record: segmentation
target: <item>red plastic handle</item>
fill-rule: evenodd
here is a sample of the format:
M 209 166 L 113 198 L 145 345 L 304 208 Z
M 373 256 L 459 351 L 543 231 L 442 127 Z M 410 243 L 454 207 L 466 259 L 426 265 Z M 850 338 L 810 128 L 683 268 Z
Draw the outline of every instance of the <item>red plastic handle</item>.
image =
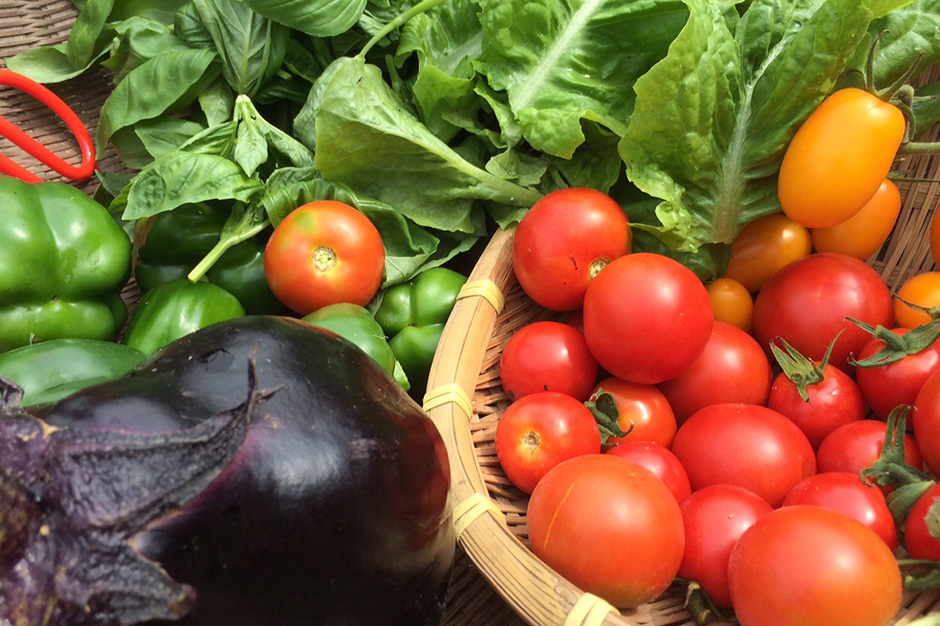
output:
M 72 165 L 61 158 L 28 134 L 0 115 L 0 136 L 5 137 L 35 158 L 63 176 L 75 181 L 85 181 L 91 177 L 95 168 L 95 152 L 93 143 L 87 130 L 73 110 L 55 94 L 44 86 L 22 75 L 7 69 L 0 69 L 0 84 L 18 89 L 32 96 L 45 105 L 63 121 L 72 133 L 78 143 L 82 160 L 78 167 Z M 20 178 L 28 182 L 40 182 L 41 178 L 0 154 L 0 172 Z

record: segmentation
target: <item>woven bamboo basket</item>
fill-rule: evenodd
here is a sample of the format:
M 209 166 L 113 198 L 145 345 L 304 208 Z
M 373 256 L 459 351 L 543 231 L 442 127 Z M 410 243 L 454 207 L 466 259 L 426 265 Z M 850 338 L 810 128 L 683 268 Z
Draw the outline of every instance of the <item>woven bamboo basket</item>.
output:
M 695 626 L 695 621 L 683 605 L 683 600 L 667 592 L 644 606 L 620 612 L 593 595 L 585 593 L 544 564 L 529 549 L 526 522 L 527 495 L 514 488 L 501 469 L 494 447 L 496 425 L 510 401 L 500 384 L 498 364 L 502 348 L 516 330 L 529 323 L 557 316 L 535 304 L 525 295 L 514 276 L 511 259 L 513 229 L 497 231 L 480 258 L 446 326 L 431 370 L 425 407 L 443 434 L 450 453 L 453 477 L 452 492 L 459 543 L 486 578 L 527 623 L 539 626 Z M 897 225 L 884 247 L 867 262 L 884 277 L 893 292 L 911 275 L 934 268 L 928 243 L 929 220 L 940 200 L 940 182 L 907 182 L 897 179 L 903 202 Z M 940 590 L 916 594 L 907 592 L 893 624 L 902 625 L 928 614 L 940 612 Z M 940 179 L 940 155 L 900 156 L 893 169 L 912 179 Z M 940 65 L 918 79 L 929 83 L 940 79 Z M 923 140 L 936 141 L 940 136 L 940 123 Z

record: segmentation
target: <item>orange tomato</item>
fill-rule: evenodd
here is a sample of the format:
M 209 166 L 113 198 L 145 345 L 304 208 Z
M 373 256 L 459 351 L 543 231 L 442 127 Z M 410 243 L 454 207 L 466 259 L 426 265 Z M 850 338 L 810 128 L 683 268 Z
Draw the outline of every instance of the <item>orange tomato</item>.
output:
M 809 230 L 780 213 L 761 217 L 747 224 L 731 244 L 731 256 L 725 277 L 738 281 L 751 293 L 757 292 L 770 277 L 792 261 L 810 254 L 812 250 L 812 242 Z
M 736 280 L 726 277 L 716 279 L 705 286 L 711 301 L 715 320 L 726 322 L 739 328 L 750 334 L 753 330 L 753 315 L 754 303 L 752 295 L 744 285 Z
M 894 302 L 894 308 L 898 327 L 911 328 L 928 323 L 931 319 L 928 313 L 909 307 L 905 302 L 927 308 L 940 307 L 940 271 L 934 271 L 917 274 L 911 277 L 898 289 Z
M 844 254 L 863 260 L 867 259 L 882 247 L 896 224 L 900 212 L 901 198 L 898 188 L 891 180 L 885 179 L 876 192 L 860 211 L 845 221 L 832 227 L 812 230 L 811 234 L 814 249 L 818 252 L 832 252 Z
M 906 125 L 904 116 L 898 108 L 861 89 L 847 88 L 835 92 L 823 101 L 798 129 L 786 151 L 778 176 L 778 196 L 784 213 L 793 220 L 809 228 L 829 228 L 844 221 L 859 211 L 874 194 L 889 172 L 904 135 Z

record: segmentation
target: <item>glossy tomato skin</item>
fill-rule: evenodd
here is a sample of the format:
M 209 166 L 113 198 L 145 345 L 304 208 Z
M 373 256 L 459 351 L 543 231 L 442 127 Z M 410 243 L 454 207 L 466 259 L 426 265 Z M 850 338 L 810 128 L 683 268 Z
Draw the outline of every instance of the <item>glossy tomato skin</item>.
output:
M 912 419 L 914 437 L 926 467 L 935 476 L 940 476 L 940 373 L 935 373 L 929 377 L 920 390 L 914 404 L 914 410 L 909 414 L 908 419 Z
M 531 493 L 535 486 L 550 469 L 566 459 L 585 454 L 598 454 L 601 449 L 601 438 L 596 422 L 584 404 L 564 394 L 549 391 L 529 395 L 511 404 L 500 418 L 495 435 L 495 446 L 498 459 L 508 479 L 523 492 Z
M 774 510 L 765 499 L 742 487 L 728 484 L 717 484 L 700 489 L 680 504 L 683 517 L 686 540 L 685 550 L 678 576 L 687 580 L 697 582 L 713 602 L 720 608 L 731 608 L 732 604 L 728 584 L 728 564 L 731 552 L 738 539 L 755 521 Z
M 827 363 L 823 369 L 823 380 L 806 386 L 807 401 L 800 396 L 797 385 L 783 373 L 778 374 L 771 389 L 767 406 L 784 415 L 798 426 L 816 450 L 827 435 L 837 428 L 845 424 L 864 419 L 867 414 L 867 406 L 863 396 L 855 380 L 843 371 Z
M 857 213 L 872 197 L 889 172 L 905 132 L 906 124 L 904 116 L 898 108 L 861 89 L 847 88 L 835 92 L 823 101 L 801 126 L 792 139 L 785 153 L 778 176 L 778 195 L 783 212 L 796 222 L 810 228 L 828 228 L 843 222 Z
M 557 466 L 546 475 L 533 492 L 528 504 L 527 517 L 530 543 L 534 554 L 583 591 L 597 595 L 618 608 L 636 607 L 649 601 L 664 591 L 672 581 L 681 563 L 684 546 L 684 533 L 681 513 L 677 501 L 665 484 L 648 470 L 622 458 L 607 454 L 578 456 Z
M 383 279 L 385 258 L 383 242 L 377 229 L 366 216 L 351 206 L 333 200 L 322 200 L 309 203 L 295 209 L 274 229 L 266 245 L 264 256 L 264 272 L 271 290 L 282 303 L 298 314 L 305 315 L 330 304 L 344 302 L 365 306 L 377 293 Z
M 901 200 L 900 192 L 895 184 L 889 179 L 885 179 L 870 200 L 854 215 L 845 221 L 832 227 L 812 230 L 811 235 L 814 251 L 819 252 L 831 252 L 845 254 L 864 261 L 881 249 L 894 227 L 900 214 Z
M 818 506 L 798 505 L 780 508 L 762 517 L 744 532 L 732 551 L 729 561 L 729 586 L 737 617 L 743 626 L 882 626 L 890 621 L 900 607 L 902 592 L 901 576 L 895 557 L 877 534 L 856 520 L 837 512 Z
M 655 384 L 673 377 L 694 361 L 701 353 L 709 339 L 713 322 L 711 303 L 704 285 L 693 272 L 673 259 L 655 253 L 631 253 L 613 261 L 591 281 L 584 298 L 583 319 L 585 336 L 590 350 L 602 367 L 611 374 L 629 382 Z
M 721 277 L 707 284 L 706 289 L 712 304 L 714 319 L 735 325 L 750 335 L 753 331 L 753 308 L 754 304 L 753 297 L 743 284 L 729 277 Z
M 852 370 L 847 360 L 850 354 L 857 354 L 871 335 L 844 318 L 849 316 L 874 326 L 880 325 L 890 328 L 894 326 L 894 315 L 891 294 L 885 282 L 877 272 L 863 262 L 850 256 L 831 253 L 815 253 L 791 263 L 768 281 L 757 296 L 754 311 L 755 335 L 763 347 L 780 336 L 803 355 L 816 361 L 821 361 L 827 349 L 839 332 L 844 330 L 833 347 L 830 363 L 846 371 Z
M 581 307 L 587 286 L 600 269 L 612 260 L 630 252 L 631 234 L 626 214 L 618 203 L 600 191 L 578 187 L 560 189 L 546 195 L 531 208 L 520 221 L 514 236 L 512 254 L 514 272 L 522 288 L 532 300 L 546 308 L 559 311 L 569 311 Z
M 763 405 L 767 404 L 773 380 L 771 365 L 766 353 L 753 337 L 734 325 L 715 320 L 711 336 L 699 357 L 675 377 L 659 384 L 659 388 L 668 400 L 680 425 L 696 411 L 709 405 L 732 402 Z
M 929 377 L 940 369 L 940 343 L 935 341 L 931 346 L 914 354 L 910 354 L 891 364 L 872 367 L 855 367 L 855 379 L 871 410 L 881 419 L 886 419 L 892 410 L 901 405 L 913 405 L 920 389 Z M 875 354 L 885 347 L 880 339 L 872 338 L 863 347 L 855 358 L 862 360 Z M 890 331 L 899 336 L 905 335 L 911 329 L 905 328 L 895 328 Z
M 904 524 L 904 536 L 906 548 L 911 558 L 940 561 L 940 539 L 931 535 L 925 519 L 930 509 L 940 498 L 940 483 L 936 483 L 925 491 L 912 507 Z
M 677 429 L 676 418 L 669 402 L 660 390 L 653 385 L 626 382 L 615 377 L 606 377 L 597 384 L 592 394 L 602 390 L 610 394 L 616 403 L 618 411 L 618 426 L 628 434 L 623 437 L 612 437 L 606 442 L 613 445 L 629 441 L 650 441 L 670 448 Z
M 649 470 L 667 485 L 680 504 L 691 495 L 691 488 L 687 473 L 677 457 L 666 447 L 651 441 L 633 440 L 617 444 L 607 449 L 605 453 L 627 459 Z
M 838 427 L 823 440 L 817 451 L 817 469 L 818 473 L 831 472 L 848 472 L 857 475 L 879 458 L 885 441 L 887 424 L 881 420 L 865 419 Z M 906 464 L 919 470 L 923 468 L 923 463 L 920 453 L 912 436 L 904 434 L 904 452 Z M 894 489 L 886 486 L 879 489 L 886 495 Z
M 808 255 L 812 252 L 812 241 L 810 231 L 805 227 L 795 222 L 783 214 L 777 213 L 761 217 L 747 224 L 735 238 L 731 245 L 731 255 L 725 276 L 741 283 L 749 292 L 756 293 L 778 271 L 793 261 Z
M 898 547 L 898 537 L 894 521 L 886 502 L 884 494 L 875 486 L 862 482 L 857 473 L 843 472 L 824 472 L 808 477 L 793 487 L 781 506 L 806 505 L 821 506 L 852 517 L 871 529 L 883 540 L 888 548 L 893 551 Z
M 507 342 L 500 357 L 500 377 L 503 388 L 512 400 L 517 400 L 530 394 L 545 391 L 553 391 L 564 393 L 582 401 L 588 398 L 596 382 L 599 369 L 597 362 L 589 350 L 583 333 L 571 325 L 552 321 L 540 321 L 523 326 Z
M 934 307 L 940 306 L 940 271 L 933 271 L 919 273 L 907 279 L 898 290 L 894 303 L 894 309 L 898 327 L 912 328 L 928 323 L 931 319 L 928 313 L 914 309 L 905 303 L 912 304 L 930 309 Z
M 734 403 L 709 405 L 695 413 L 679 428 L 671 449 L 686 469 L 693 492 L 713 484 L 735 484 L 751 491 L 764 498 L 773 507 L 780 506 L 792 486 L 817 471 L 814 452 L 808 440 L 795 424 L 779 413 L 763 406 Z

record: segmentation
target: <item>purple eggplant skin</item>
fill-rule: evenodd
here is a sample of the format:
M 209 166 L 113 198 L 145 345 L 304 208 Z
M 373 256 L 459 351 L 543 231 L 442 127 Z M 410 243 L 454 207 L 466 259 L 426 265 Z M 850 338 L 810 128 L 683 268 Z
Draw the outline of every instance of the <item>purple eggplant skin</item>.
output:
M 307 626 L 431 626 L 440 624 L 456 545 L 448 496 L 450 473 L 444 441 L 428 417 L 375 362 L 344 338 L 296 319 L 272 316 L 247 316 L 211 325 L 172 343 L 125 376 L 83 390 L 53 404 L 0 413 L 0 488 L 4 473 L 29 494 L 47 516 L 45 533 L 32 532 L 36 557 L 25 561 L 44 572 L 29 584 L 42 586 L 43 576 L 55 579 L 50 625 Z M 102 545 L 121 553 L 112 572 L 102 564 L 93 576 L 84 570 Z M 22 472 L 22 468 L 69 466 L 85 464 L 84 470 Z M 26 437 L 21 430 L 39 422 L 43 437 Z M 23 448 L 23 441 L 44 441 L 41 452 Z M 85 481 L 97 474 L 96 486 L 77 487 L 68 481 Z M 42 563 L 52 555 L 68 557 L 68 563 Z M 0 590 L 7 581 L 0 562 Z

